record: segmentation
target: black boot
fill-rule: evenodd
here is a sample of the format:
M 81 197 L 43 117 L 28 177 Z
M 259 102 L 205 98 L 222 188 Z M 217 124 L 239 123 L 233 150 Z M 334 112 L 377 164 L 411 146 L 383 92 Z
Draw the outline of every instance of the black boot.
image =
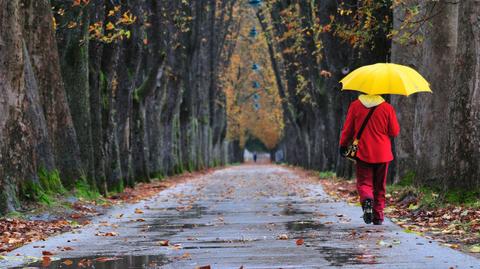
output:
M 363 218 L 365 223 L 368 224 L 372 223 L 373 219 L 373 203 L 372 199 L 366 199 L 363 204 L 362 207 L 364 214 L 363 213 Z
M 376 225 L 382 225 L 383 221 L 378 219 L 373 219 L 373 224 Z

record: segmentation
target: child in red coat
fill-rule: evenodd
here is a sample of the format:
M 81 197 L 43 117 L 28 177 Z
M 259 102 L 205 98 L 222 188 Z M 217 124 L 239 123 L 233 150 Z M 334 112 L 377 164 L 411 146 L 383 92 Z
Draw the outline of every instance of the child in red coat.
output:
M 388 168 L 388 164 L 393 160 L 393 156 L 391 148 L 391 139 L 399 134 L 400 129 L 394 108 L 380 96 L 376 95 L 360 95 L 358 99 L 351 103 L 347 115 L 341 135 L 340 142 L 340 153 L 344 156 L 348 146 L 354 139 L 371 108 L 376 107 L 363 132 L 358 145 L 356 168 L 357 182 L 357 188 L 364 213 L 363 217 L 365 222 L 368 224 L 372 222 L 376 225 L 381 225 L 384 218 L 386 179 Z

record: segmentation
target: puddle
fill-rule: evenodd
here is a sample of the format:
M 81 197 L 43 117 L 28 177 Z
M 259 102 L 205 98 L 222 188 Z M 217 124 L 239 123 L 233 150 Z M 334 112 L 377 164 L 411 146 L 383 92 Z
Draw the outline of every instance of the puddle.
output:
M 290 207 L 286 207 L 279 213 L 282 215 L 286 216 L 301 215 L 305 215 L 312 214 L 312 212 L 309 212 L 305 211 L 295 208 Z
M 30 264 L 26 267 L 24 266 L 11 268 L 14 269 L 31 268 L 54 269 L 127 269 L 156 269 L 170 262 L 164 255 L 150 255 L 148 256 L 124 256 L 102 257 L 95 256 L 76 258 L 64 259 L 53 261 L 49 264 L 43 264 L 40 262 Z
M 317 248 L 328 262 L 330 262 L 329 266 L 341 266 L 350 265 L 371 264 L 378 264 L 376 255 L 368 255 L 357 250 L 352 248 L 339 248 L 323 246 L 324 247 Z
M 148 223 L 148 231 L 166 231 L 171 230 L 182 231 L 185 229 L 194 229 L 194 228 L 210 226 L 209 224 L 201 223 L 180 223 L 184 220 L 194 219 L 197 220 L 206 214 L 207 208 L 197 204 L 193 205 L 185 208 L 185 210 L 181 207 L 174 207 L 164 208 L 160 211 L 166 211 L 175 212 L 174 216 L 170 215 L 160 214 L 162 215 L 157 214 L 153 219 L 154 222 Z M 157 208 L 152 210 L 158 210 Z
M 164 212 L 168 214 L 167 216 L 171 216 L 169 214 L 176 211 L 175 215 L 179 215 L 181 219 L 182 218 L 190 218 L 201 217 L 208 209 L 207 207 L 198 205 L 199 204 L 193 204 L 191 205 L 180 205 L 177 207 L 154 208 L 152 208 L 148 209 L 152 211 L 157 211 Z
M 307 211 L 299 209 L 298 206 L 302 206 L 305 204 L 304 203 L 297 201 L 288 201 L 290 202 L 276 204 L 278 207 L 282 208 L 280 214 L 285 216 L 302 215 L 312 214 L 312 212 Z
M 183 247 L 184 250 L 205 249 L 232 249 L 247 248 L 247 246 L 242 246 L 234 245 L 232 246 L 195 246 Z
M 294 221 L 286 222 L 286 228 L 290 231 L 301 231 L 316 230 L 325 229 L 325 225 L 319 222 L 311 220 L 304 220 L 302 221 Z
M 150 225 L 149 231 L 155 231 L 160 229 L 162 231 L 167 230 L 171 230 L 171 229 L 175 230 L 192 229 L 202 227 L 212 226 L 207 224 L 203 224 L 185 223 L 186 224 L 178 223 L 166 223 L 158 224 L 154 223 Z
M 259 239 L 233 239 L 229 240 L 225 239 L 226 240 L 216 240 L 204 241 L 200 241 L 200 243 L 209 244 L 228 244 L 241 243 L 256 242 L 261 240 Z

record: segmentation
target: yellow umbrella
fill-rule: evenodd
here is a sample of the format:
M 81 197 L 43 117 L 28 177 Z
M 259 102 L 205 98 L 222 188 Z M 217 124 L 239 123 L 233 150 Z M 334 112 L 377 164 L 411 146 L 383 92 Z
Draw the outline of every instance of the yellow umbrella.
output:
M 408 95 L 418 92 L 432 92 L 427 81 L 416 71 L 409 67 L 391 63 L 376 63 L 378 64 L 369 65 L 361 67 L 353 71 L 340 81 L 343 85 L 342 90 L 353 90 L 362 92 L 371 95 L 389 94 Z

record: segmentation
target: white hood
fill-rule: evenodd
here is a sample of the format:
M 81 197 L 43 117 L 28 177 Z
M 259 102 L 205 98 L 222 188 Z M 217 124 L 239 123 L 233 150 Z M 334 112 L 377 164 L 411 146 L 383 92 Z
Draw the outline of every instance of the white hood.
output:
M 386 101 L 379 95 L 363 95 L 363 94 L 358 97 L 358 98 L 363 105 L 368 108 L 375 107 Z

